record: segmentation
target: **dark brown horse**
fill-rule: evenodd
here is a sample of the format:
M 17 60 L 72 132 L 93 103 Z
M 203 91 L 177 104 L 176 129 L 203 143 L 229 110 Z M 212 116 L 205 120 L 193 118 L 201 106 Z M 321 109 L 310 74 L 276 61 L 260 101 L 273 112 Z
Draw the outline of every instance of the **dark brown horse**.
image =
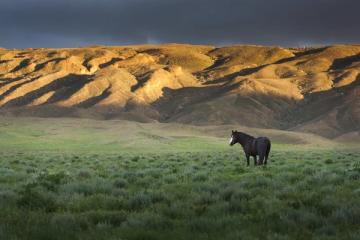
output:
M 247 165 L 249 166 L 250 155 L 254 158 L 254 165 L 258 165 L 267 164 L 267 161 L 271 146 L 271 144 L 270 140 L 266 137 L 261 137 L 255 138 L 245 133 L 232 130 L 231 138 L 229 143 L 231 146 L 237 143 L 239 143 L 242 147 L 244 151 L 247 161 Z M 259 158 L 257 162 L 257 159 L 256 160 L 258 154 Z

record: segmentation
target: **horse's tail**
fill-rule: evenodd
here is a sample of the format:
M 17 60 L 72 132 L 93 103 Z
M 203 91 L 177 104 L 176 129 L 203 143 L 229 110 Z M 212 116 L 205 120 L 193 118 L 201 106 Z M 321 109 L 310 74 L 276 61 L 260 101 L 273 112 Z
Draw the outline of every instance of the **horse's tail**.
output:
M 266 151 L 266 155 L 265 156 L 267 161 L 268 157 L 268 156 L 270 152 L 271 147 L 271 143 L 269 139 L 268 141 L 268 145 Z

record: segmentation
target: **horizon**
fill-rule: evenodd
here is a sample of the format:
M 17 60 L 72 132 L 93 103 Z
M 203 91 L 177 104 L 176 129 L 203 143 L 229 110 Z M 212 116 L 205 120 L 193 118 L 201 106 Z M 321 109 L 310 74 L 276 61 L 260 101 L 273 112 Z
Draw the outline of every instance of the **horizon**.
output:
M 97 44 L 85 45 L 70 47 L 37 47 L 15 48 L 7 48 L 0 45 L 0 49 L 11 50 L 22 50 L 29 49 L 33 50 L 40 49 L 74 49 L 83 48 L 106 47 L 121 47 L 144 46 L 149 46 L 153 45 L 155 46 L 178 45 L 201 46 L 206 46 L 218 48 L 222 48 L 234 46 L 248 46 L 271 47 L 275 47 L 287 49 L 296 49 L 317 48 L 321 48 L 333 46 L 356 46 L 360 45 L 360 40 L 359 42 L 349 43 L 345 43 L 323 44 L 305 45 L 299 46 L 286 46 L 271 44 L 268 45 L 264 44 L 239 43 L 227 44 L 222 45 L 210 44 L 195 44 L 183 42 L 174 42 L 152 43 L 127 44 L 116 44 L 112 45 L 108 44 Z

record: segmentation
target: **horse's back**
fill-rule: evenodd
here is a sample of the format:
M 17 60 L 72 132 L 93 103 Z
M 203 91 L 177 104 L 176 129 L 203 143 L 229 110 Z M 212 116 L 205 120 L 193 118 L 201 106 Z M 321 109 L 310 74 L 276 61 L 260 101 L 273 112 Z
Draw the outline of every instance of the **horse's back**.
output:
M 269 145 L 270 144 L 270 140 L 266 137 L 259 137 L 255 140 L 259 143 Z

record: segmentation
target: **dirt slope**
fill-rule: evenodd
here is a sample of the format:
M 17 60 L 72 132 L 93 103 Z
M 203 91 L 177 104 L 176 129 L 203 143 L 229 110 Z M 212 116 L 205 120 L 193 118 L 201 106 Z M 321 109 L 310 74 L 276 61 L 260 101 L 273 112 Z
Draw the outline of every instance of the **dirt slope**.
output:
M 173 122 L 197 124 L 240 124 L 244 126 L 295 130 L 315 133 L 326 137 L 343 139 L 356 137 L 360 124 L 360 45 L 339 45 L 316 48 L 298 49 L 244 45 L 231 46 L 218 48 L 211 46 L 169 44 L 165 45 L 148 45 L 108 47 L 98 46 L 70 49 L 0 49 L 0 110 L 3 115 L 26 115 L 47 117 L 70 116 L 94 118 L 119 118 L 144 122 Z

